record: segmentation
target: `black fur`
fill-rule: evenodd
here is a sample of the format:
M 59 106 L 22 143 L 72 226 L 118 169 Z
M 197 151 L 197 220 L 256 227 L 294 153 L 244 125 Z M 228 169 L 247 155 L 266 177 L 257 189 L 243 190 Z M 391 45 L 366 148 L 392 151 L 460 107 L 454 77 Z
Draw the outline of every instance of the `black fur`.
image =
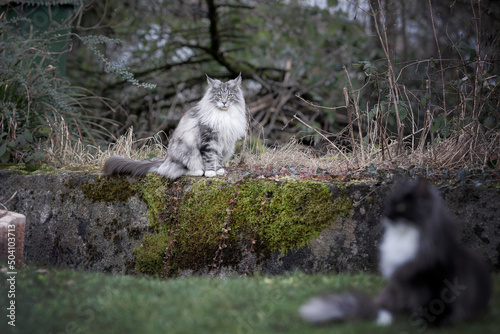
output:
M 487 309 L 491 291 L 489 270 L 480 257 L 463 246 L 458 239 L 457 227 L 436 189 L 424 180 L 420 179 L 412 182 L 403 182 L 388 196 L 384 215 L 386 223 L 386 230 L 402 225 L 416 228 L 419 236 L 416 255 L 390 271 L 386 286 L 377 298 L 370 300 L 360 294 L 345 294 L 334 297 L 322 297 L 313 299 L 300 310 L 303 317 L 312 322 L 358 318 L 375 317 L 382 309 L 393 315 L 407 314 L 409 324 L 421 332 L 429 326 L 448 324 L 469 319 L 478 316 Z M 381 250 L 381 263 L 384 263 L 384 256 L 389 256 Z M 329 314 L 337 316 L 327 318 Z M 345 303 L 348 298 L 351 302 Z

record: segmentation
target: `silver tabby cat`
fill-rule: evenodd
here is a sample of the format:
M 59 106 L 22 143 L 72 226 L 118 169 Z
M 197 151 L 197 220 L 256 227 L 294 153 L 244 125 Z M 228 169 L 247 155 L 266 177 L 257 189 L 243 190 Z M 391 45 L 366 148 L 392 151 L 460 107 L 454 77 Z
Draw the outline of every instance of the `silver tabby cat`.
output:
M 202 99 L 182 117 L 170 140 L 166 158 L 140 161 L 136 161 L 118 156 L 112 156 L 105 163 L 103 170 L 106 175 L 123 175 L 142 176 L 152 172 L 174 179 L 184 175 L 202 176 L 211 177 L 224 174 L 223 164 L 232 157 L 235 149 L 235 143 L 245 136 L 247 125 L 245 103 L 241 86 L 241 74 L 236 78 L 225 83 L 211 78 L 207 75 L 208 89 Z

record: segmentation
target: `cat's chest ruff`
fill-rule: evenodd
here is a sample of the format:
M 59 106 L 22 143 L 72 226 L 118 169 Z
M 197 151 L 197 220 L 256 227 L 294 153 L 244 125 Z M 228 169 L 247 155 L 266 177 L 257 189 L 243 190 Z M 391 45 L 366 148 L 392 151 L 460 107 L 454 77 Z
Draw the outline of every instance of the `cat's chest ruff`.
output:
M 215 130 L 222 139 L 226 141 L 235 141 L 243 137 L 246 132 L 246 122 L 245 111 L 238 106 L 231 106 L 226 110 L 219 110 L 215 108 L 213 109 L 203 117 L 203 123 Z
M 380 267 L 382 274 L 385 278 L 389 278 L 400 266 L 414 259 L 418 253 L 420 236 L 420 231 L 415 227 L 403 222 L 390 222 L 386 217 L 384 220 L 385 231 L 380 248 L 380 253 L 381 257 L 380 262 Z

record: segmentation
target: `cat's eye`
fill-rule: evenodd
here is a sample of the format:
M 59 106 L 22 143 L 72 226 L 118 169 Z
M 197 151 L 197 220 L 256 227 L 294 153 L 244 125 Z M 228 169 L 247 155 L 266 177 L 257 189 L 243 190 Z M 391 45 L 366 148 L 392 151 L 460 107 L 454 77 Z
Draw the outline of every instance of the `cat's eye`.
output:
M 222 95 L 220 94 L 217 95 L 218 98 L 222 98 Z
M 230 98 L 234 95 L 230 94 L 226 97 Z

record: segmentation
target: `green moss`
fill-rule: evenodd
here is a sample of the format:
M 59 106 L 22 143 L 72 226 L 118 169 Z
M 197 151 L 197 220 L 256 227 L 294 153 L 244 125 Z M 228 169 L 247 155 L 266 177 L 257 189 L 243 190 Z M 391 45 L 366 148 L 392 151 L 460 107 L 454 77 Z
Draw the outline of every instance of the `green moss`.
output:
M 98 201 L 107 202 L 120 201 L 124 202 L 137 193 L 137 186 L 136 182 L 130 182 L 126 179 L 121 177 L 96 177 L 95 182 L 89 182 L 81 185 L 81 189 L 86 199 L 92 201 Z
M 165 233 L 160 233 L 156 234 L 147 234 L 142 240 L 142 245 L 135 248 L 133 252 L 135 260 L 135 268 L 136 272 L 143 273 L 159 277 L 162 272 L 165 252 L 170 239 L 170 237 Z
M 173 218 L 172 215 L 172 197 L 173 199 L 172 181 L 157 174 L 151 173 L 140 181 L 140 193 L 142 197 L 146 202 L 148 206 L 148 219 L 151 227 L 158 231 L 162 225 L 170 225 Z
M 248 227 L 250 231 L 257 227 L 257 237 L 262 244 L 271 251 L 278 250 L 285 252 L 295 247 L 304 245 L 312 238 L 316 237 L 321 230 L 334 222 L 336 214 L 332 206 L 332 196 L 328 187 L 319 182 L 290 180 L 285 182 L 265 181 L 253 181 L 243 184 L 240 194 L 241 198 L 236 204 L 234 221 L 243 227 Z M 261 206 L 263 211 L 259 222 L 257 220 Z
M 32 173 L 26 169 L 26 165 L 24 164 L 15 164 L 7 163 L 4 163 L 0 164 L 0 169 L 8 170 L 17 174 L 22 175 L 28 175 Z
M 352 200 L 351 200 L 344 195 L 339 197 L 335 198 L 333 205 L 335 212 L 345 217 L 349 216 L 353 208 L 353 204 Z
M 142 245 L 134 250 L 136 261 L 136 271 L 144 273 L 158 275 L 163 267 L 163 259 L 166 247 L 173 237 L 176 241 L 172 249 L 171 272 L 175 272 L 180 269 L 199 269 L 218 262 L 214 257 L 218 251 L 222 235 L 228 238 L 221 242 L 225 246 L 222 251 L 224 264 L 236 264 L 241 256 L 241 246 L 250 248 L 254 235 L 259 253 L 269 253 L 275 250 L 286 252 L 292 249 L 306 244 L 326 227 L 334 223 L 338 215 L 348 216 L 352 208 L 352 201 L 346 197 L 334 198 L 328 186 L 320 182 L 304 180 L 284 179 L 280 182 L 268 180 L 247 180 L 232 184 L 223 179 L 198 179 L 184 193 L 178 209 L 178 220 L 168 217 L 161 222 L 163 209 L 170 204 L 164 202 L 171 200 L 173 194 L 169 194 L 164 179 L 157 176 L 148 176 L 147 185 L 144 195 L 152 211 L 151 216 L 155 226 L 160 226 L 159 233 L 146 236 L 143 240 Z M 229 212 L 228 233 L 222 231 L 226 223 Z M 174 235 L 170 234 L 167 230 L 174 230 Z M 233 198 L 235 202 L 231 205 Z

